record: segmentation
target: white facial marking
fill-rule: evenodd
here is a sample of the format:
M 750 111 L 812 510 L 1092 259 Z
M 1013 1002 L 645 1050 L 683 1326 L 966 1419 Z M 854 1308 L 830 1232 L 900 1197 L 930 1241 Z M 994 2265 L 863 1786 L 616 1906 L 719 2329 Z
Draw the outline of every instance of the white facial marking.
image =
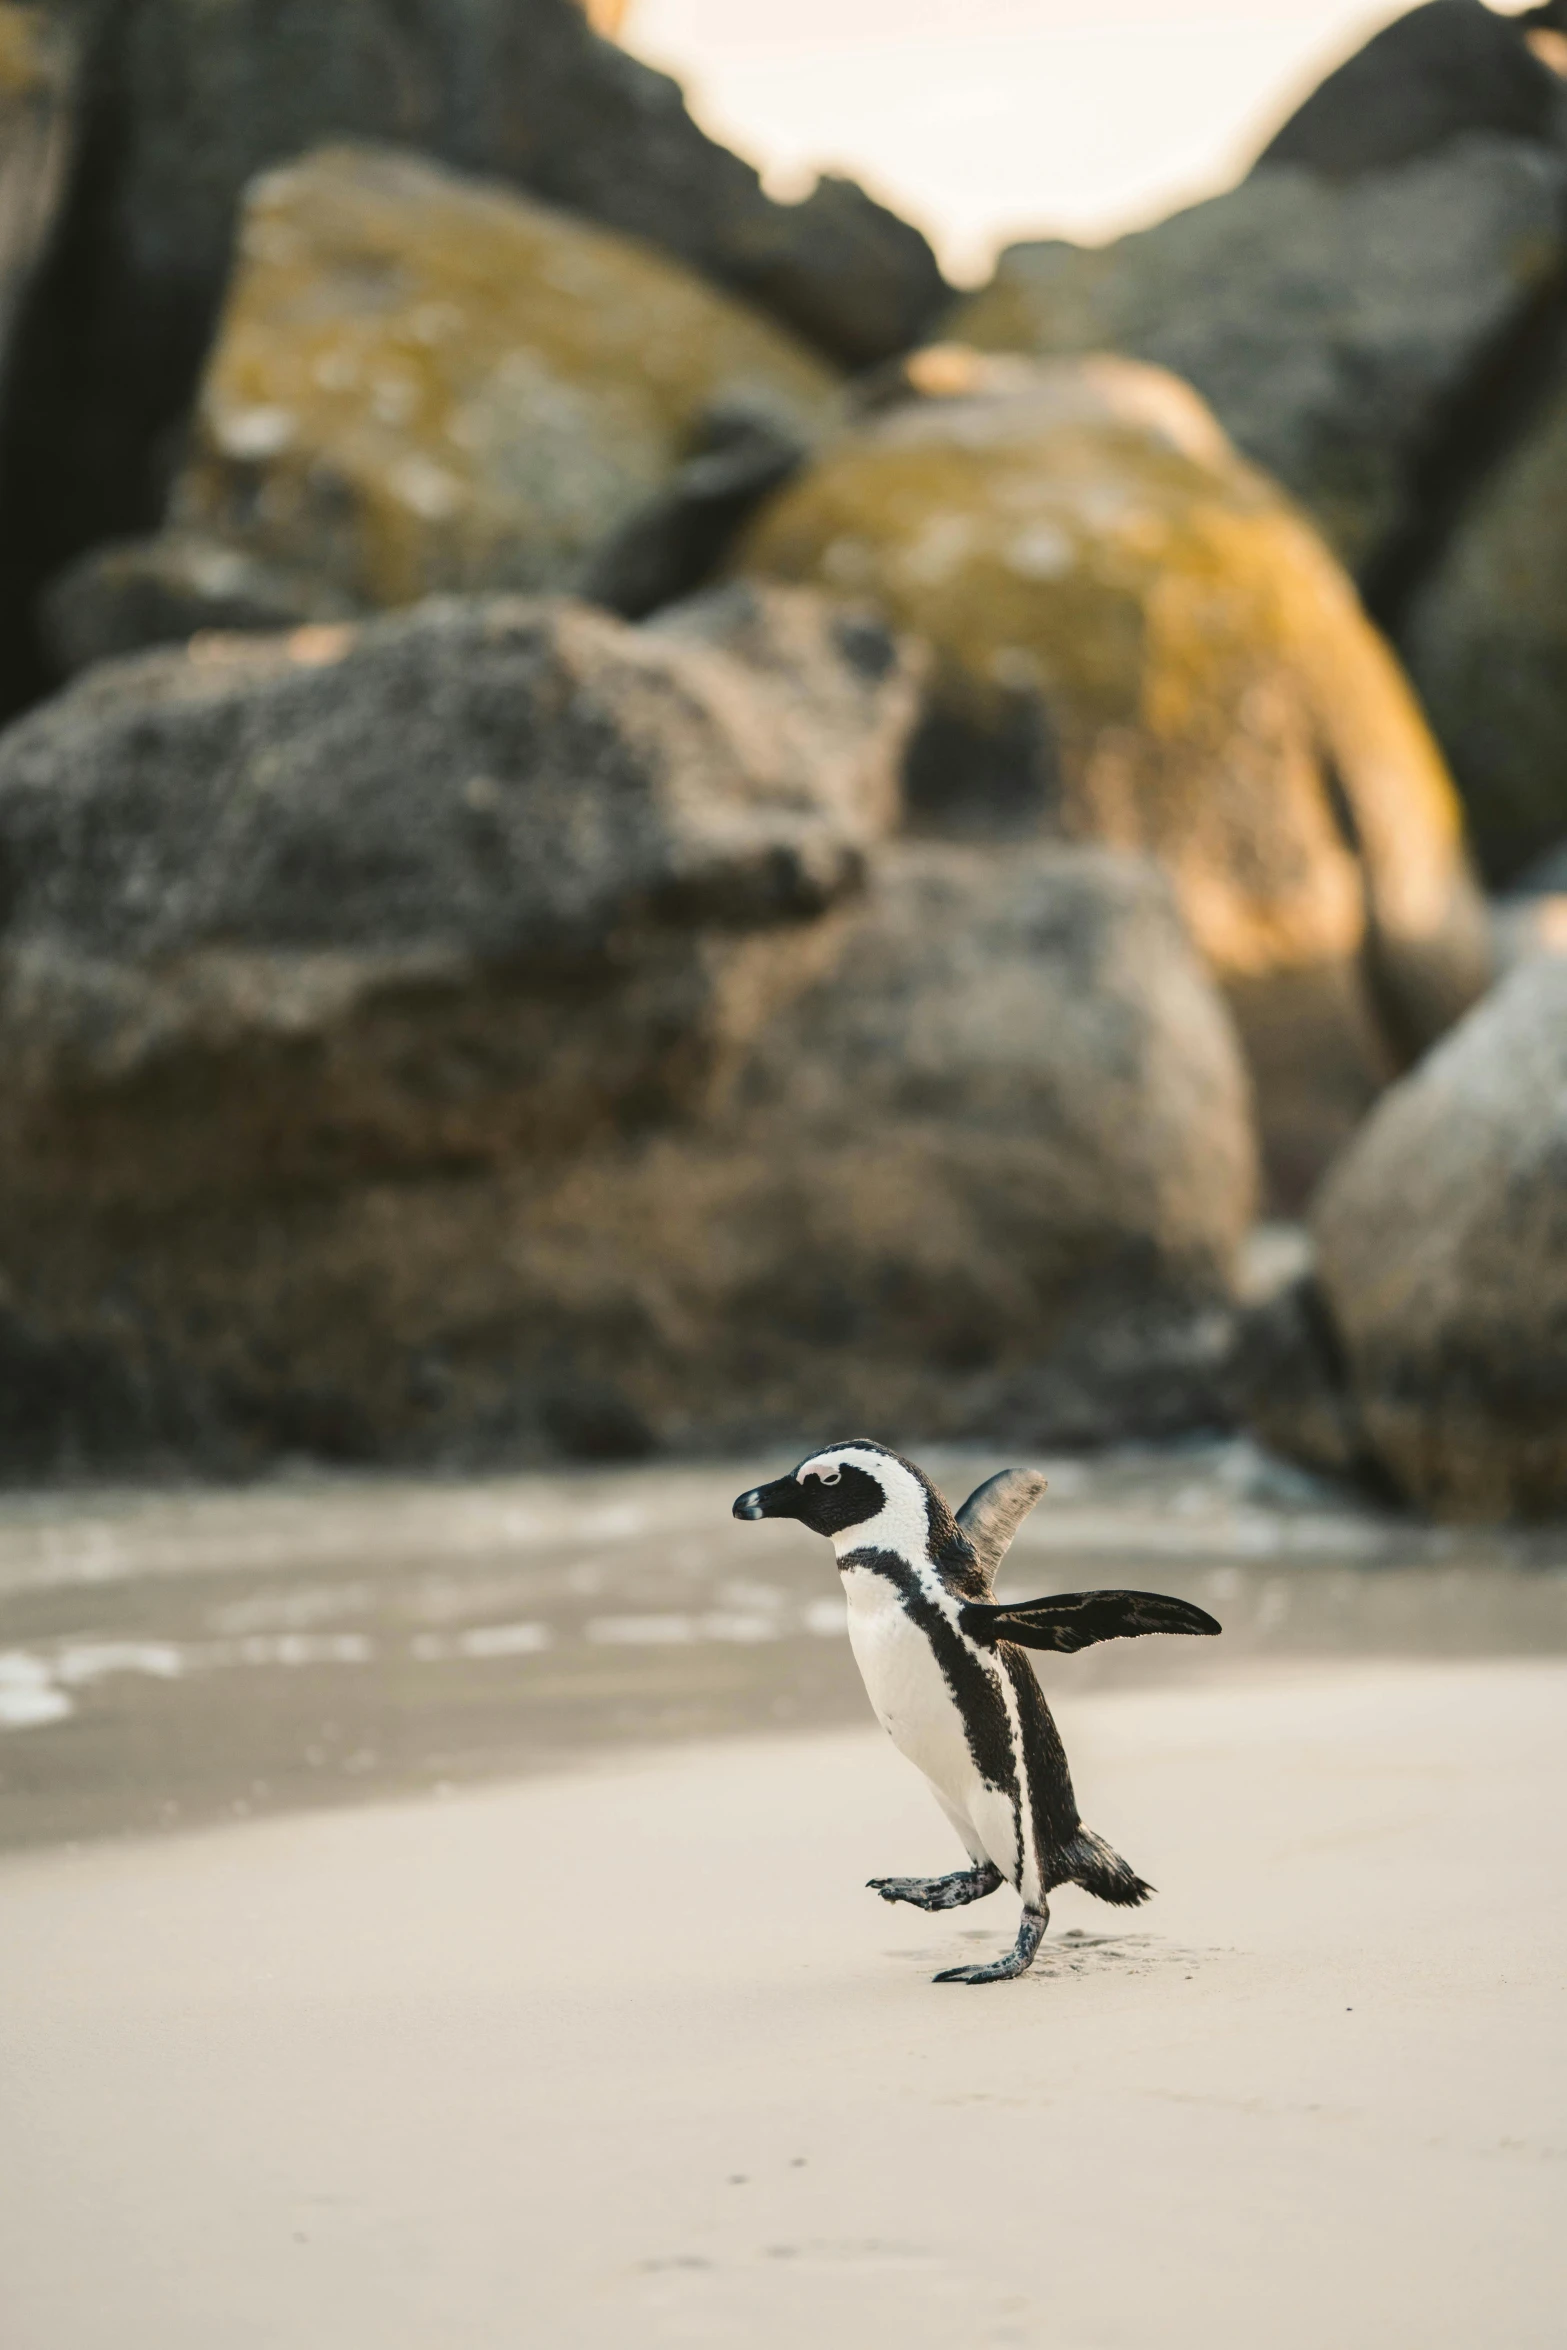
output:
M 884 1454 L 851 1444 L 833 1448 L 809 1459 L 798 1469 L 797 1480 L 803 1482 L 807 1476 L 819 1476 L 825 1484 L 837 1483 L 843 1465 L 859 1467 L 875 1479 L 886 1498 L 880 1512 L 830 1537 L 837 1557 L 863 1547 L 889 1549 L 917 1564 L 928 1557 L 929 1524 L 926 1494 L 922 1484 L 902 1464 Z

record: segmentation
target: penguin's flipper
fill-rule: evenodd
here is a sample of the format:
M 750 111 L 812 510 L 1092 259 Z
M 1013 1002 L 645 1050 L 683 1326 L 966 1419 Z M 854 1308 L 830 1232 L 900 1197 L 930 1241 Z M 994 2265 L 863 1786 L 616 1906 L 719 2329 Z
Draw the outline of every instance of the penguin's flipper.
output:
M 998 1473 L 975 1490 L 956 1513 L 956 1521 L 969 1542 L 983 1571 L 991 1577 L 1009 1548 L 1018 1527 L 1047 1488 L 1047 1479 L 1036 1470 L 1012 1469 Z
M 1154 1634 L 1216 1635 L 1223 1629 L 1213 1617 L 1190 1603 L 1164 1595 L 1136 1591 L 1108 1590 L 1053 1596 L 1035 1601 L 1006 1604 L 966 1603 L 959 1612 L 960 1627 L 973 1641 L 987 1646 L 1004 1641 L 1035 1649 L 1071 1653 L 1103 1641 Z

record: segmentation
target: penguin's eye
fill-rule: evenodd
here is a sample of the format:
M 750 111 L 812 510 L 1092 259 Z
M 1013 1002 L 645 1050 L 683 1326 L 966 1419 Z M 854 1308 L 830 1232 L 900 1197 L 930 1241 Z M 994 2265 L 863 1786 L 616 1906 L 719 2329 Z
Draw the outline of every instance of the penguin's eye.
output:
M 836 1467 L 829 1471 L 821 1472 L 821 1481 L 824 1486 L 835 1486 L 840 1482 L 841 1470 Z

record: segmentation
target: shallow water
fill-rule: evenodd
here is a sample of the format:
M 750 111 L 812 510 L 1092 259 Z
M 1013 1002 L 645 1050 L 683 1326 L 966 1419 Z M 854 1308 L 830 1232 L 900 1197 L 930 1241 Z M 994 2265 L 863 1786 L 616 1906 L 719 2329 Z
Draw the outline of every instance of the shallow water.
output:
M 466 1482 L 291 1477 L 241 1491 L 55 1493 L 0 1501 L 0 1847 L 74 1840 L 463 1783 L 585 1759 L 615 1744 L 865 1719 L 829 1551 L 797 1526 L 736 1524 L 731 1497 L 781 1462 L 515 1476 Z M 1045 1462 L 1052 1490 L 1020 1535 L 1000 1588 L 1016 1595 L 1126 1583 L 1196 1599 L 1225 1623 L 1223 1642 L 1151 1640 L 1038 1661 L 1052 1691 L 1229 1673 L 1240 1662 L 1330 1654 L 1423 1657 L 1567 1652 L 1567 1527 L 1528 1533 L 1429 1528 L 1378 1510 L 1269 1461 L 1243 1442 Z M 977 1452 L 928 1456 L 928 1465 L 955 1500 L 1002 1462 Z

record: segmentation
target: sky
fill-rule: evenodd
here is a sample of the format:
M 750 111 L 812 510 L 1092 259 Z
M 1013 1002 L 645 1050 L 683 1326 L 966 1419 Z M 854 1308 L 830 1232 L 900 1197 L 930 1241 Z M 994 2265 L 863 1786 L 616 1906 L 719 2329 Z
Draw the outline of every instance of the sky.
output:
M 762 167 L 770 190 L 783 197 L 803 194 L 820 168 L 844 169 L 925 229 L 960 283 L 982 278 L 998 245 L 1025 234 L 1060 234 L 1097 242 L 1234 181 L 1268 132 L 1324 73 L 1404 8 L 1406 0 L 1089 0 L 631 0 L 622 38 L 630 49 L 679 76 L 703 125 Z

